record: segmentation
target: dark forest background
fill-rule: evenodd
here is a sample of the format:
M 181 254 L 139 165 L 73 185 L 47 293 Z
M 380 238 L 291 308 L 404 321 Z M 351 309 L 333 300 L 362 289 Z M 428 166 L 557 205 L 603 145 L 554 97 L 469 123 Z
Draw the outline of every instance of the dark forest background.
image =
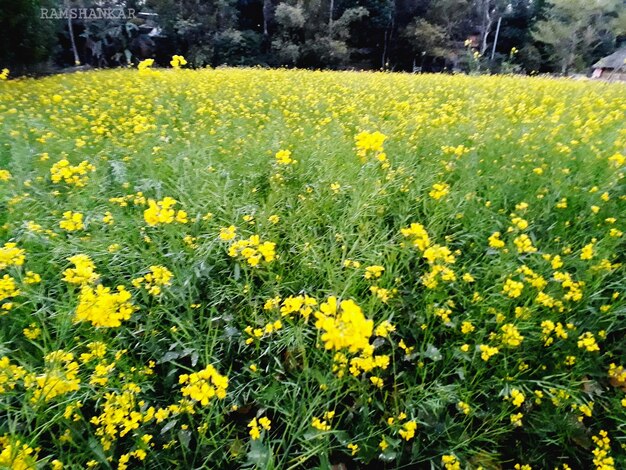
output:
M 100 67 L 126 66 L 152 56 L 159 64 L 167 65 L 173 53 L 184 55 L 192 67 L 228 65 L 344 69 L 380 69 L 400 71 L 453 71 L 521 73 L 560 73 L 585 72 L 593 62 L 622 46 L 626 37 L 626 0 L 136 0 L 118 1 L 0 0 L 0 67 L 9 67 L 12 73 L 43 73 L 77 65 Z M 118 8 L 135 10 L 135 18 L 85 20 L 40 18 L 42 9 L 80 8 Z

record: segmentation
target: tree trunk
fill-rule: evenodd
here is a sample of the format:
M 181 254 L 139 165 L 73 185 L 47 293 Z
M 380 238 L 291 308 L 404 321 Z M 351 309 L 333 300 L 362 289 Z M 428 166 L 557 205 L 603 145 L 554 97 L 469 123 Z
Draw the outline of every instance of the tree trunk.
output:
M 483 56 L 488 47 L 487 42 L 488 36 L 491 30 L 493 22 L 493 15 L 494 11 L 491 11 L 490 6 L 490 0 L 483 0 L 481 3 L 482 14 L 481 27 L 481 45 L 480 52 Z
M 263 24 L 264 34 L 265 36 L 269 36 L 269 32 L 268 27 L 269 22 L 272 11 L 272 4 L 271 0 L 263 0 Z
M 70 38 L 72 50 L 74 57 L 75 66 L 76 65 L 80 65 L 80 61 L 75 40 L 74 36 L 72 20 L 71 21 L 71 16 L 72 15 L 68 14 L 68 30 Z M 67 9 L 71 8 L 71 5 L 69 1 L 67 3 Z
M 330 0 L 329 15 L 329 30 L 332 31 L 333 17 L 334 4 L 334 0 Z

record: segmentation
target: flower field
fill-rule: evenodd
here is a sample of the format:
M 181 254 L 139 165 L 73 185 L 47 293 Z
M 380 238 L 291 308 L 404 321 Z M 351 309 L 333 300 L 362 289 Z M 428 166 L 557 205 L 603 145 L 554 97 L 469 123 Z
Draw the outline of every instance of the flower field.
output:
M 0 468 L 144 468 L 375 469 L 387 468 L 496 469 L 626 469 L 626 179 L 626 86 L 536 78 L 445 76 L 241 69 L 193 70 L 141 68 L 0 81 Z

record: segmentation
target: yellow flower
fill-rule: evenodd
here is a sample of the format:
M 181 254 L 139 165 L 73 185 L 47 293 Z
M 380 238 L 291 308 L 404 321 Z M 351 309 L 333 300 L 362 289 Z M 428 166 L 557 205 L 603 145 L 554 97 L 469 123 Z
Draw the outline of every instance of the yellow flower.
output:
M 583 247 L 581 251 L 580 258 L 582 260 L 588 260 L 592 259 L 594 255 L 593 251 L 594 245 L 593 243 L 589 243 Z
M 312 418 L 311 426 L 314 428 L 320 431 L 330 431 L 331 427 L 329 423 L 325 420 L 321 420 L 320 418 L 316 417 Z
M 369 279 L 380 278 L 385 269 L 383 266 L 373 265 L 374 266 L 369 266 L 365 268 L 365 273 L 364 275 L 365 279 Z
M 518 413 L 516 414 L 511 414 L 510 417 L 511 424 L 516 427 L 521 427 L 522 425 L 522 423 L 523 413 Z
M 364 131 L 355 136 L 357 152 L 358 157 L 361 159 L 361 162 L 365 162 L 367 155 L 371 153 L 376 154 L 383 152 L 383 144 L 387 137 L 378 131 L 371 133 Z
M 461 464 L 457 457 L 451 454 L 447 455 L 443 455 L 441 460 L 445 470 L 461 470 Z
M 471 411 L 471 406 L 463 401 L 459 401 L 457 404 L 457 406 L 462 413 L 466 415 L 469 415 Z
M 510 298 L 516 298 L 520 296 L 524 287 L 524 285 L 522 282 L 514 281 L 511 279 L 507 279 L 503 287 L 503 293 L 507 294 Z
M 365 318 L 360 307 L 354 301 L 350 300 L 341 301 L 338 306 L 336 297 L 329 297 L 327 301 L 320 305 L 320 310 L 315 313 L 316 322 L 315 327 L 322 331 L 321 339 L 324 344 L 325 349 L 333 349 L 337 350 L 346 349 L 353 353 L 361 351 L 369 353 L 374 349 L 369 343 L 373 330 L 373 321 Z
M 160 224 L 170 224 L 175 221 L 179 223 L 187 223 L 187 216 L 186 212 L 181 210 L 175 211 L 172 207 L 177 204 L 177 201 L 170 197 L 166 197 L 160 201 L 156 201 L 152 199 L 148 199 L 148 209 L 144 210 L 144 219 L 148 225 L 153 226 Z
M 53 165 L 50 170 L 52 183 L 59 183 L 62 181 L 69 186 L 84 187 L 89 179 L 87 173 L 95 171 L 95 166 L 86 161 L 82 161 L 79 165 L 72 166 L 67 159 L 62 159 Z
M 481 358 L 486 362 L 492 357 L 497 354 L 498 354 L 499 350 L 497 347 L 491 347 L 487 345 L 479 345 L 479 349 L 481 353 Z
M 236 235 L 236 227 L 232 225 L 231 226 L 223 228 L 220 229 L 220 233 L 219 236 L 220 240 L 225 241 L 229 241 L 234 239 Z
M 506 324 L 501 327 L 502 335 L 502 343 L 509 347 L 516 347 L 520 346 L 524 338 L 519 332 L 517 328 L 512 324 Z
M 380 449 L 384 452 L 389 446 L 384 437 L 383 437 L 380 442 L 379 445 Z
M 138 66 L 138 70 L 140 75 L 150 75 L 156 73 L 150 68 L 152 67 L 154 63 L 154 59 L 149 58 L 139 62 Z
M 408 441 L 414 438 L 415 434 L 415 430 L 417 429 L 417 423 L 414 421 L 408 421 L 403 424 L 403 428 L 399 432 L 400 436 L 405 440 Z
M 23 329 L 23 333 L 25 337 L 31 340 L 36 340 L 41 334 L 41 330 L 37 325 L 36 323 L 31 323 L 28 327 Z
M 507 399 L 511 400 L 511 402 L 514 406 L 519 408 L 524 402 L 525 400 L 525 396 L 522 392 L 517 389 L 513 388 L 507 398 Z
M 499 232 L 494 232 L 488 239 L 490 247 L 498 249 L 504 247 L 505 243 L 500 239 L 501 233 Z
M 11 173 L 8 170 L 4 169 L 0 169 L 0 181 L 3 182 L 9 181 L 12 177 Z
M 170 60 L 170 64 L 174 69 L 178 69 L 182 66 L 187 65 L 187 61 L 185 59 L 182 55 L 173 55 L 171 62 Z
M 401 234 L 406 238 L 412 239 L 412 243 L 421 251 L 425 251 L 430 244 L 430 240 L 428 234 L 422 224 L 416 223 L 412 223 L 410 227 L 401 229 Z
M 533 246 L 531 239 L 526 234 L 522 234 L 513 240 L 519 253 L 533 253 L 537 252 L 537 248 Z
M 10 242 L 6 242 L 4 246 L 0 248 L 0 270 L 5 269 L 10 266 L 23 266 L 25 259 L 25 250 L 18 248 L 16 243 Z
M 275 159 L 277 164 L 280 165 L 293 165 L 297 163 L 297 161 L 296 160 L 291 158 L 291 151 L 287 150 L 279 150 L 275 155 Z
M 100 277 L 95 271 L 95 265 L 91 259 L 86 254 L 78 254 L 67 259 L 76 267 L 66 269 L 63 273 L 63 280 L 68 283 L 81 285 L 86 284 L 94 284 Z
M 179 375 L 179 384 L 184 385 L 181 390 L 182 394 L 198 402 L 204 406 L 208 405 L 210 400 L 215 398 L 223 400 L 226 396 L 226 390 L 228 386 L 228 377 L 219 374 L 217 370 L 212 365 L 208 365 L 206 368 L 198 372 L 187 375 L 188 374 Z
M 59 222 L 59 227 L 70 232 L 74 231 L 83 230 L 85 227 L 83 223 L 83 214 L 79 212 L 67 211 L 63 213 L 63 219 Z
M 433 184 L 432 189 L 429 193 L 429 196 L 434 199 L 437 200 L 441 199 L 449 193 L 450 187 L 448 184 L 444 183 L 437 183 Z
M 389 322 L 389 321 L 386 320 L 382 322 L 376 327 L 374 334 L 377 336 L 382 337 L 387 337 L 390 333 L 395 331 L 396 329 L 394 325 Z
M 90 321 L 94 327 L 119 327 L 122 321 L 129 319 L 135 309 L 131 301 L 131 295 L 122 285 L 118 286 L 116 292 L 111 292 L 110 288 L 99 284 L 95 289 L 88 285 L 82 285 L 79 297 L 79 302 L 75 314 L 75 322 L 84 321 Z
M 579 336 L 577 344 L 579 348 L 584 349 L 590 352 L 595 352 L 601 350 L 597 344 L 593 333 L 589 332 L 585 332 Z

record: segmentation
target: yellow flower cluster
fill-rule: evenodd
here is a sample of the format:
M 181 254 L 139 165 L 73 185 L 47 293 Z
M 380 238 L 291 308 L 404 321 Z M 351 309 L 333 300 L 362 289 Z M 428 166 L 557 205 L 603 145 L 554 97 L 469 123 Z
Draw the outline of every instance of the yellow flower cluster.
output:
M 262 242 L 259 235 L 253 235 L 246 239 L 242 239 L 234 242 L 229 246 L 228 255 L 232 257 L 242 257 L 251 267 L 257 267 L 263 261 L 269 263 L 276 259 L 277 256 L 275 252 L 275 243 L 266 241 L 267 242 Z
M 32 376 L 26 376 L 25 381 L 25 385 L 28 389 L 32 385 L 30 381 L 34 381 L 36 388 L 33 393 L 32 401 L 36 403 L 42 400 L 46 402 L 51 400 L 58 396 L 75 391 L 79 390 L 80 386 L 80 378 L 78 377 L 79 365 L 74 359 L 73 354 L 62 350 L 58 350 L 48 354 L 45 357 L 45 369 L 44 373 L 33 378 Z
M 511 401 L 511 402 L 514 406 L 518 408 L 524 403 L 525 399 L 525 395 L 519 390 L 515 388 L 513 388 L 510 392 L 506 399 Z
M 623 366 L 618 366 L 614 363 L 611 363 L 609 367 L 608 374 L 612 381 L 614 385 L 621 388 L 626 392 L 626 368 Z
M 132 285 L 138 289 L 142 287 L 147 290 L 149 294 L 156 296 L 162 292 L 161 286 L 170 286 L 173 275 L 165 266 L 150 266 L 150 272 L 145 275 L 132 280 Z
M 17 244 L 12 242 L 8 242 L 3 245 L 0 249 L 0 270 L 5 269 L 10 266 L 23 266 L 25 259 L 25 250 L 18 248 Z
M 321 419 L 318 417 L 313 417 L 311 424 L 314 429 L 321 431 L 331 431 L 331 426 L 330 422 L 331 422 L 335 415 L 335 411 L 329 411 L 324 413 Z
M 467 403 L 463 401 L 459 401 L 457 404 L 458 409 L 464 414 L 467 415 L 469 415 L 471 411 L 471 406 Z
M 90 423 L 94 424 L 97 428 L 95 434 L 100 438 L 100 442 L 104 450 L 109 450 L 118 437 L 122 437 L 131 432 L 138 429 L 140 425 L 153 419 L 155 415 L 153 407 L 149 408 L 144 414 L 138 410 L 138 404 L 137 395 L 141 390 L 139 386 L 133 383 L 127 383 L 123 388 L 121 392 L 116 392 L 106 393 L 101 413 L 91 418 Z
M 519 347 L 524 339 L 524 336 L 522 336 L 516 326 L 512 324 L 506 324 L 501 327 L 502 335 L 502 344 L 508 347 L 513 348 Z
M 581 300 L 583 295 L 582 288 L 584 286 L 584 282 L 579 282 L 573 281 L 569 273 L 565 273 L 557 271 L 555 271 L 553 276 L 556 281 L 561 283 L 562 287 L 566 289 L 567 291 L 563 298 L 565 300 L 571 300 L 576 302 Z
M 393 289 L 389 289 L 383 288 L 376 286 L 371 286 L 370 291 L 379 299 L 384 303 L 386 303 L 396 295 L 399 290 L 395 288 Z
M 518 253 L 522 254 L 527 253 L 533 253 L 537 252 L 537 248 L 533 245 L 532 241 L 529 236 L 525 234 L 522 234 L 514 239 L 514 243 L 517 249 Z
M 324 343 L 325 349 L 329 350 L 333 349 L 338 351 L 346 348 L 350 353 L 362 352 L 370 355 L 373 349 L 369 342 L 373 329 L 373 321 L 366 319 L 360 307 L 353 300 L 343 300 L 339 304 L 336 297 L 332 296 L 320 305 L 319 311 L 315 313 L 315 327 L 322 331 L 321 339 Z
M 430 238 L 424 227 L 418 223 L 413 223 L 407 228 L 402 228 L 401 233 L 405 238 L 409 238 L 415 247 L 422 252 L 423 259 L 426 259 L 430 267 L 430 271 L 423 275 L 421 279 L 422 283 L 429 289 L 435 289 L 439 284 L 439 280 L 446 282 L 452 282 L 456 280 L 456 274 L 447 264 L 453 264 L 456 259 L 448 247 L 436 244 L 431 244 Z
M 428 195 L 433 199 L 438 200 L 442 198 L 447 195 L 450 191 L 450 187 L 448 184 L 444 183 L 434 183 L 431 190 Z
M 545 346 L 550 346 L 554 341 L 554 337 L 551 336 L 552 332 L 559 339 L 568 339 L 568 334 L 564 326 L 559 322 L 555 323 L 550 320 L 544 320 L 541 324 L 543 337 L 542 337 Z M 573 325 L 570 326 L 573 328 Z
M 149 58 L 139 62 L 138 67 L 137 67 L 140 75 L 146 76 L 147 75 L 151 75 L 156 73 L 158 73 L 151 69 L 151 68 L 154 64 L 154 59 Z
M 264 310 L 270 310 L 276 308 L 280 305 L 280 312 L 283 317 L 298 313 L 307 321 L 313 311 L 313 307 L 317 305 L 317 300 L 305 294 L 302 294 L 297 296 L 288 296 L 281 302 L 281 298 L 277 296 L 267 301 L 264 306 Z
M 584 349 L 589 352 L 596 352 L 600 350 L 598 345 L 592 332 L 585 332 L 580 335 L 577 344 L 579 348 Z
M 611 442 L 607 432 L 603 430 L 600 430 L 598 436 L 592 436 L 592 439 L 597 447 L 592 452 L 594 457 L 593 462 L 597 470 L 615 470 L 615 463 L 610 454 L 611 450 L 610 444 Z
M 282 329 L 283 328 L 283 324 L 281 320 L 276 320 L 273 322 L 267 323 L 264 328 L 254 328 L 251 326 L 247 326 L 244 330 L 249 336 L 244 343 L 249 344 L 253 343 L 255 339 L 260 339 Z
M 63 280 L 68 283 L 81 285 L 88 284 L 92 284 L 97 281 L 100 277 L 95 270 L 95 265 L 88 255 L 82 254 L 77 254 L 67 259 L 76 267 L 66 269 L 63 273 Z
M 497 231 L 498 232 L 495 232 L 490 236 L 488 240 L 490 248 L 491 247 L 497 249 L 503 248 L 505 246 L 505 242 L 501 240 L 501 233 Z
M 430 239 L 427 232 L 424 227 L 424 226 L 418 223 L 413 223 L 407 228 L 402 228 L 401 233 L 405 238 L 409 238 L 415 247 L 421 251 L 425 251 L 429 247 L 430 243 Z
M 486 362 L 492 357 L 497 354 L 499 353 L 499 349 L 497 347 L 493 347 L 486 345 L 479 345 L 479 350 L 481 353 L 481 358 Z
M 27 444 L 17 439 L 12 438 L 6 435 L 4 436 L 0 436 L 0 468 L 4 468 L 14 470 L 33 470 L 38 468 L 37 458 L 38 458 L 37 452 Z M 1 74 L 0 79 L 2 79 Z
M 87 161 L 83 161 L 77 165 L 71 165 L 67 159 L 62 159 L 53 165 L 50 170 L 52 183 L 59 183 L 63 181 L 66 184 L 70 186 L 83 187 L 87 184 L 89 178 L 87 173 L 95 171 L 95 166 Z
M 289 150 L 279 150 L 275 155 L 275 160 L 278 165 L 293 165 L 297 163 L 297 160 L 293 159 L 291 156 L 291 151 Z
M 136 308 L 131 302 L 131 294 L 121 285 L 117 286 L 117 290 L 112 292 L 110 287 L 105 287 L 100 284 L 94 288 L 88 285 L 83 285 L 80 292 L 74 319 L 75 322 L 87 321 L 97 328 L 102 327 L 106 328 L 119 327 L 123 321 L 128 320 Z
M 364 164 L 370 154 L 382 163 L 386 161 L 386 157 L 383 146 L 384 142 L 388 137 L 378 131 L 371 133 L 364 131 L 356 135 L 355 139 L 356 143 L 357 154 L 361 162 Z
M 177 204 L 176 200 L 170 197 L 166 197 L 160 201 L 156 201 L 152 199 L 148 199 L 148 208 L 144 212 L 144 219 L 149 226 L 156 226 L 160 224 L 170 224 L 175 221 L 184 224 L 188 222 L 187 213 L 183 210 L 176 211 L 173 207 Z
M 4 301 L 4 300 L 19 296 L 21 293 L 13 277 L 5 274 L 0 280 L 0 302 Z M 12 307 L 12 303 L 6 302 L 0 306 L 3 310 L 10 310 Z
M 408 421 L 403 424 L 403 428 L 399 432 L 400 435 L 404 440 L 409 441 L 414 438 L 416 429 L 417 429 L 417 424 L 415 421 L 411 420 L 409 421 Z
M 86 227 L 83 222 L 83 214 L 79 212 L 69 211 L 65 211 L 63 214 L 63 218 L 59 224 L 60 228 L 70 232 L 75 231 L 82 230 Z
M 173 55 L 170 64 L 174 69 L 178 69 L 182 66 L 187 65 L 187 62 L 185 58 L 181 55 Z
M 525 285 L 521 282 L 515 281 L 511 279 L 507 279 L 503 287 L 503 293 L 507 294 L 510 298 L 516 298 L 520 296 Z
M 18 382 L 20 380 L 27 374 L 23 367 L 12 364 L 7 356 L 2 356 L 0 359 L 0 394 L 7 392 L 14 389 Z
M 217 369 L 209 364 L 206 368 L 198 372 L 190 374 L 183 374 L 179 376 L 179 384 L 184 385 L 181 390 L 183 395 L 192 399 L 204 406 L 208 405 L 210 400 L 214 398 L 220 399 L 224 399 L 226 395 L 226 390 L 228 386 L 228 378 L 218 373 Z
M 365 268 L 364 278 L 369 280 L 371 279 L 380 278 L 382 275 L 385 269 L 383 266 L 373 265 Z
M 446 470 L 461 470 L 461 464 L 457 457 L 455 455 L 449 454 L 447 455 L 443 455 L 441 461 L 445 469 Z
M 256 417 L 252 419 L 248 425 L 249 429 L 249 434 L 252 440 L 258 440 L 261 435 L 261 431 L 264 430 L 269 431 L 271 428 L 271 420 L 265 416 L 258 419 Z

